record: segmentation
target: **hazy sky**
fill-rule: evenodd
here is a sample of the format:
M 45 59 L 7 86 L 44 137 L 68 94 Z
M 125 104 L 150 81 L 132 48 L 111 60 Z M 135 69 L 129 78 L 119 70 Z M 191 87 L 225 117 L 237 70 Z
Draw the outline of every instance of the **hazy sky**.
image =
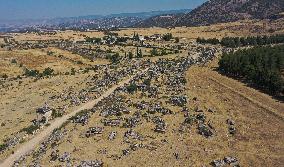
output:
M 98 14 L 109 14 L 129 12 L 154 11 L 159 10 L 182 9 L 191 9 L 196 7 L 207 0 L 0 0 L 0 20 L 8 20 L 21 19 L 34 18 L 32 19 L 41 18 L 68 17 L 69 16 L 80 16 Z

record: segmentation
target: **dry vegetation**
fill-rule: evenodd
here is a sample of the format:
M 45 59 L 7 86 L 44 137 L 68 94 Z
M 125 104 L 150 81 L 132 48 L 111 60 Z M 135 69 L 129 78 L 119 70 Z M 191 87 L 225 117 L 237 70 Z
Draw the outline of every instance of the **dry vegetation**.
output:
M 163 107 L 170 109 L 174 114 L 161 116 L 168 125 L 166 132 L 162 134 L 154 132 L 155 125 L 143 119 L 142 123 L 133 129 L 144 136 L 144 140 L 132 142 L 136 144 L 141 144 L 147 147 L 132 152 L 128 155 L 122 156 L 122 150 L 129 148 L 129 143 L 125 142 L 124 133 L 131 128 L 111 127 L 105 127 L 103 134 L 94 137 L 86 138 L 85 133 L 89 127 L 102 126 L 100 113 L 101 109 L 96 107 L 97 112 L 92 115 L 86 126 L 74 124 L 70 122 L 63 127 L 64 137 L 54 146 L 50 146 L 40 159 L 41 166 L 59 166 L 65 164 L 58 161 L 50 162 L 50 156 L 53 150 L 59 150 L 59 156 L 66 152 L 72 153 L 71 165 L 76 165 L 83 160 L 102 160 L 105 166 L 206 166 L 215 159 L 222 159 L 226 156 L 233 156 L 238 158 L 241 166 L 282 166 L 284 162 L 284 135 L 283 131 L 284 125 L 284 103 L 276 100 L 271 97 L 251 88 L 240 82 L 226 77 L 215 71 L 218 61 L 216 57 L 213 62 L 202 65 L 195 65 L 186 72 L 187 85 L 183 92 L 188 98 L 187 108 L 193 113 L 197 108 L 202 109 L 206 117 L 206 122 L 211 124 L 214 128 L 214 137 L 206 138 L 198 133 L 196 126 L 187 127 L 184 133 L 180 133 L 181 124 L 185 119 L 181 107 L 171 105 L 166 102 L 170 95 L 166 92 L 165 81 L 168 76 L 162 75 L 152 83 L 161 88 L 159 98 L 147 98 L 140 92 L 132 94 L 124 92 L 119 94 L 125 101 L 130 100 L 135 104 L 143 100 L 150 103 L 161 103 Z M 97 86 L 89 84 L 95 81 L 99 81 L 109 73 L 113 76 L 121 75 L 121 68 L 128 72 L 133 62 L 129 60 L 124 60 L 117 66 L 110 66 L 110 61 L 105 58 L 98 58 L 91 60 L 78 54 L 52 46 L 41 49 L 16 49 L 10 50 L 0 49 L 0 76 L 7 74 L 11 79 L 21 75 L 22 79 L 15 79 L 1 80 L 0 97 L 0 143 L 11 136 L 24 137 L 23 141 L 4 153 L 0 153 L 0 160 L 4 160 L 33 136 L 19 133 L 24 127 L 31 125 L 31 121 L 36 118 L 35 110 L 47 102 L 54 108 L 61 111 L 66 106 L 63 114 L 70 113 L 80 105 L 70 105 L 70 98 L 66 101 L 52 97 L 73 95 L 78 96 L 79 92 L 89 91 L 91 87 Z M 262 34 L 272 34 L 283 33 L 284 27 L 283 21 L 268 23 L 264 21 L 244 21 L 233 23 L 220 24 L 209 26 L 188 28 L 184 27 L 172 29 L 153 28 L 143 29 L 125 29 L 116 32 L 121 36 L 131 35 L 135 32 L 141 35 L 147 35 L 172 33 L 174 37 L 180 37 L 180 43 L 184 43 L 187 48 L 181 49 L 180 53 L 172 53 L 165 56 L 149 57 L 151 48 L 141 48 L 145 56 L 141 61 L 146 62 L 149 58 L 152 63 L 157 62 L 159 58 L 164 59 L 176 59 L 188 56 L 197 57 L 196 47 L 205 48 L 209 46 L 197 45 L 194 40 L 199 37 L 206 38 L 221 38 L 227 36 L 250 36 Z M 68 39 L 72 41 L 81 41 L 87 37 L 103 37 L 104 33 L 95 31 L 85 32 L 64 31 L 53 35 L 39 35 L 34 33 L 10 34 L 15 40 L 22 44 L 28 41 L 32 42 L 46 40 Z M 129 52 L 136 52 L 136 46 L 119 46 L 97 45 L 80 45 L 79 48 L 89 48 L 94 49 L 98 48 L 105 51 L 110 49 L 122 55 Z M 40 78 L 24 77 L 25 68 L 41 71 L 49 67 L 53 69 L 56 75 Z M 231 136 L 228 132 L 228 126 L 226 122 L 229 118 L 234 120 L 236 125 L 236 134 Z M 30 154 L 23 164 L 32 164 L 37 157 Z M 131 106 L 127 106 L 131 113 L 121 116 L 125 118 L 133 115 L 134 111 L 141 111 Z M 108 140 L 109 134 L 114 131 L 118 132 L 115 140 Z M 161 41 L 154 43 L 161 47 L 173 43 Z M 100 70 L 83 71 L 97 65 L 101 66 Z M 91 98 L 98 98 L 101 92 L 92 92 Z M 109 71 L 103 68 L 104 65 L 114 68 Z M 74 67 L 76 75 L 69 75 Z M 122 75 L 118 80 L 125 79 L 127 75 Z M 102 90 L 109 88 L 109 84 L 103 86 Z M 216 51 L 221 51 L 220 46 L 216 46 Z M 4 41 L 0 37 L 0 44 Z M 215 111 L 208 113 L 208 109 Z M 110 105 L 117 101 L 111 101 Z

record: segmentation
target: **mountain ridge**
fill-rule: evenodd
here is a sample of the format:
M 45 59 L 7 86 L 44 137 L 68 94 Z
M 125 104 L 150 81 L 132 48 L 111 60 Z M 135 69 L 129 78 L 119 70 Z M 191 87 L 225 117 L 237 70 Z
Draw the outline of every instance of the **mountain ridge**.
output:
M 188 26 L 201 26 L 219 23 L 233 22 L 235 21 L 247 19 L 270 19 L 276 17 L 280 13 L 284 11 L 284 0 L 268 0 L 270 1 L 264 0 L 209 0 L 190 12 L 185 14 L 179 15 L 172 15 L 172 19 L 165 20 L 161 19 L 161 16 L 155 16 L 148 19 L 142 21 L 135 25 L 135 27 L 165 27 Z

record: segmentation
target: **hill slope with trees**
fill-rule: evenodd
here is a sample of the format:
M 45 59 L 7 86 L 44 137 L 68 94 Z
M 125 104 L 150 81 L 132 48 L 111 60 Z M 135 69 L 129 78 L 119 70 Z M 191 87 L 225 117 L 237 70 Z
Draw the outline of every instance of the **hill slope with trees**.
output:
M 267 90 L 275 95 L 284 94 L 284 81 L 283 77 L 284 61 L 284 45 L 280 45 L 282 46 L 277 46 L 257 47 L 245 50 L 240 50 L 234 53 L 224 54 L 219 62 L 219 69 L 223 72 L 232 76 L 243 77 L 255 84 L 259 88 Z
M 180 15 L 172 15 L 172 17 L 165 22 L 168 24 L 162 24 L 166 21 L 162 19 L 161 20 L 161 16 L 152 17 L 143 21 L 136 25 L 138 27 L 150 27 L 157 26 L 161 27 L 180 26 L 201 26 L 219 23 L 232 22 L 245 19 L 274 19 L 280 17 L 279 14 L 284 11 L 284 0 L 211 0 L 206 2 L 192 11 L 188 13 Z

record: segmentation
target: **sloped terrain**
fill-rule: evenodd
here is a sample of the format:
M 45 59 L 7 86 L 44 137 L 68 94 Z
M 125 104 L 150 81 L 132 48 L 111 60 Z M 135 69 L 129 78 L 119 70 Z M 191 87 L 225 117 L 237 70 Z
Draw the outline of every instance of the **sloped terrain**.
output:
M 186 14 L 179 18 L 176 25 L 179 26 L 196 26 L 212 24 L 216 23 L 229 22 L 246 19 L 265 19 L 270 18 L 278 14 L 284 10 L 284 5 L 283 1 L 275 0 L 268 0 L 270 1 L 264 0 L 213 0 L 205 3 L 188 14 Z
M 186 14 L 179 15 L 175 15 L 170 18 L 165 22 L 160 16 L 153 17 L 145 20 L 136 25 L 138 27 L 149 27 L 158 26 L 162 27 L 181 26 L 200 26 L 213 24 L 218 23 L 234 22 L 235 21 L 247 19 L 271 19 L 278 18 L 277 15 L 284 11 L 284 2 L 279 0 L 212 0 L 206 2 L 197 8 L 190 12 Z
M 170 27 L 176 24 L 176 20 L 177 20 L 183 15 L 181 14 L 177 14 L 173 15 L 167 15 L 155 16 L 148 19 L 142 21 L 134 25 L 134 27 L 143 27 L 147 28 L 152 27 Z

